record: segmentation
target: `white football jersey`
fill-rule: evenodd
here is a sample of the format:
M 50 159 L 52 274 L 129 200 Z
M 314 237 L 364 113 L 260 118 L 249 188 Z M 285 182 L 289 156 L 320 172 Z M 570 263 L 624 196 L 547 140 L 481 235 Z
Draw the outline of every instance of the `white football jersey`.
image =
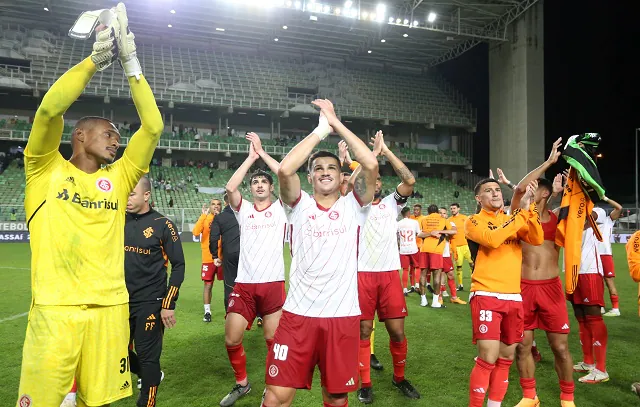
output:
M 236 282 L 243 283 L 262 283 L 278 281 L 284 281 L 285 277 L 283 254 L 283 248 L 286 230 L 286 216 L 283 206 L 279 200 L 273 203 L 265 209 L 258 211 L 252 203 L 243 199 L 237 212 L 234 207 L 234 213 L 238 222 L 240 231 L 240 251 Z
M 603 242 L 598 242 L 598 251 L 600 255 L 612 255 L 611 241 L 611 237 L 615 221 L 611 219 L 610 215 L 607 215 L 604 209 L 600 208 L 594 208 L 593 211 L 597 213 L 598 218 L 597 218 L 596 222 L 601 232 L 603 238 Z
M 445 239 L 445 247 L 442 255 L 444 259 L 445 258 L 451 257 L 450 250 L 450 241 L 447 239 Z M 448 230 L 450 230 L 456 228 L 455 224 L 452 222 L 450 222 Z
M 378 203 L 372 205 L 365 225 L 361 234 L 360 250 L 358 262 L 358 271 L 367 272 L 378 272 L 395 271 L 400 268 L 400 260 L 397 242 L 397 218 L 401 210 L 405 205 L 397 202 L 393 194 L 387 196 Z
M 365 224 L 371 205 L 361 206 L 353 192 L 339 198 L 331 208 L 324 208 L 318 205 L 314 199 L 302 190 L 299 200 L 291 207 L 285 204 L 285 208 L 290 230 L 290 245 L 292 257 L 289 280 L 289 289 L 283 309 L 294 314 L 311 317 L 320 317 L 324 318 L 354 316 L 360 315 L 357 280 L 358 260 L 358 245 L 361 229 Z
M 401 255 L 410 255 L 418 252 L 418 248 L 416 238 L 421 231 L 419 223 L 414 219 L 408 218 L 404 218 L 397 223 L 397 231 L 400 247 L 399 251 Z
M 602 264 L 597 247 L 600 242 L 597 239 L 591 227 L 583 231 L 581 250 L 581 261 L 579 274 L 598 274 L 603 275 Z

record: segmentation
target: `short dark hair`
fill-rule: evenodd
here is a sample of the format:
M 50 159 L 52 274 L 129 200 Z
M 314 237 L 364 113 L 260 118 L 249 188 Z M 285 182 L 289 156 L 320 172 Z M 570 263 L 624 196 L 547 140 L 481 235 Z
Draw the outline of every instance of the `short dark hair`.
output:
M 139 182 L 140 182 L 145 193 L 146 192 L 150 192 L 151 190 L 151 184 L 149 178 L 146 176 L 142 176 Z
M 406 207 L 403 207 L 401 211 L 401 215 L 404 217 L 409 211 L 410 213 L 410 209 L 409 208 L 405 206 Z
M 434 204 L 431 204 L 427 209 L 428 214 L 437 213 L 439 210 L 438 206 Z
M 453 203 L 449 206 L 454 206 L 460 208 L 460 207 L 459 203 L 455 202 Z
M 438 209 L 442 209 L 446 211 L 449 210 L 445 207 L 441 207 Z
M 106 118 L 98 116 L 84 116 L 76 122 L 73 133 L 75 134 L 76 129 L 91 127 L 95 126 L 96 123 L 100 121 L 105 121 L 113 126 L 113 122 Z
M 258 169 L 252 173 L 250 177 L 250 182 L 251 184 L 254 179 L 254 178 L 261 177 L 263 177 L 267 179 L 270 185 L 273 185 L 273 178 L 270 174 L 263 170 L 259 169 Z
M 544 178 L 539 178 L 538 181 L 538 188 L 542 188 L 546 189 L 551 195 L 553 192 L 553 183 L 550 181 Z
M 484 178 L 478 182 L 474 188 L 474 194 L 477 196 L 481 188 L 484 184 L 491 183 L 495 183 L 499 184 L 497 180 L 493 178 Z
M 312 166 L 314 161 L 319 158 L 325 157 L 329 157 L 335 159 L 338 164 L 339 167 L 340 165 L 340 161 L 338 157 L 334 154 L 330 152 L 322 150 L 321 150 L 314 153 L 309 157 L 308 162 L 308 173 L 312 173 Z
M 415 208 L 416 207 L 420 207 L 418 208 L 422 209 L 422 205 L 420 204 L 414 204 L 413 207 Z

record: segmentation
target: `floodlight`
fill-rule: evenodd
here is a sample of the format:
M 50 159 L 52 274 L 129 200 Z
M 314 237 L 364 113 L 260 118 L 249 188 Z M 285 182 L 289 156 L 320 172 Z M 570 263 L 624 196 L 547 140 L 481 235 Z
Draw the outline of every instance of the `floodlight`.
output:
M 281 27 L 284 29 L 285 30 L 289 29 L 288 28 L 288 26 L 285 25 Z
M 366 20 L 367 19 L 369 15 L 368 12 L 365 11 L 361 13 L 361 18 Z
M 274 41 L 277 42 L 280 40 L 278 38 L 274 38 Z
M 413 23 L 413 25 L 414 27 L 419 25 L 419 23 L 416 19 Z
M 173 9 L 171 10 L 170 11 L 171 14 L 175 14 L 177 12 Z
M 436 19 L 437 16 L 436 13 L 432 12 L 431 11 L 428 15 L 427 21 L 430 23 L 433 23 Z
M 405 33 L 404 32 L 403 37 L 407 38 L 409 36 L 407 35 L 409 34 Z
M 381 43 L 385 43 L 387 41 L 385 39 L 381 39 Z
M 215 30 L 218 31 L 223 32 L 226 30 L 223 28 L 216 28 Z
M 334 12 L 336 15 L 340 15 L 341 14 L 341 10 L 340 8 L 336 8 L 335 7 Z
M 384 14 L 386 11 L 386 6 L 383 4 L 378 4 L 376 7 L 376 12 L 379 14 Z
M 370 54 L 373 52 L 370 50 L 366 51 Z
M 402 20 L 399 18 L 397 18 L 396 21 L 397 24 L 400 24 Z
M 172 28 L 172 24 L 168 24 L 168 28 Z
M 389 23 L 393 23 L 394 21 L 394 17 L 389 17 Z
M 49 12 L 50 11 L 48 7 L 44 7 L 44 11 L 45 11 Z
M 408 19 L 404 19 L 403 23 L 404 25 L 408 25 L 409 24 L 409 20 Z

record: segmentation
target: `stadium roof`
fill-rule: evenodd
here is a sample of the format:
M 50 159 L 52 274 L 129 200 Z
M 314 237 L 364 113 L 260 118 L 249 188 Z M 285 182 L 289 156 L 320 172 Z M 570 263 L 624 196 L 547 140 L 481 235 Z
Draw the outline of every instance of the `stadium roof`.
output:
M 293 53 L 297 55 L 328 57 L 358 61 L 382 62 L 400 66 L 429 67 L 454 58 L 483 41 L 506 41 L 506 27 L 539 0 L 283 0 L 130 0 L 126 2 L 129 13 L 131 27 L 138 37 L 168 44 L 261 53 Z M 82 11 L 99 9 L 114 4 L 103 0 L 0 0 L 0 21 L 27 25 L 30 20 L 40 27 L 66 33 Z

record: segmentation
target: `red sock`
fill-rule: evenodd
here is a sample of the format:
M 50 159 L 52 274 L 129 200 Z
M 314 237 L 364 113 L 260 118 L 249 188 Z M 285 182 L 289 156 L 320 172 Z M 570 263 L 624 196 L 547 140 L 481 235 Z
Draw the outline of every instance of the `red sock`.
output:
M 414 268 L 413 271 L 413 281 L 414 281 L 413 285 L 417 284 L 420 282 L 420 278 L 421 270 L 417 268 Z
M 593 341 L 590 329 L 587 326 L 585 317 L 576 317 L 578 321 L 579 325 L 579 335 L 582 349 L 583 357 L 583 362 L 587 364 L 594 364 L 593 347 Z
M 491 374 L 495 367 L 495 365 L 487 362 L 477 357 L 474 368 L 473 368 L 470 376 L 469 399 L 469 407 L 482 407 L 484 403 L 484 398 L 489 386 Z
M 618 309 L 619 307 L 619 299 L 618 295 L 610 295 L 610 299 L 612 304 L 612 308 L 614 308 Z
M 247 378 L 246 365 L 246 354 L 242 344 L 234 346 L 226 346 L 227 351 L 230 362 L 235 375 L 236 382 L 238 383 L 242 381 Z
M 522 389 L 523 395 L 524 398 L 533 399 L 535 399 L 536 395 L 536 379 L 534 378 L 520 378 L 520 384 Z
M 608 337 L 607 327 L 606 326 L 601 315 L 594 316 L 592 315 L 587 315 L 586 320 L 587 328 L 590 330 L 593 342 L 593 350 L 596 361 L 596 368 L 602 372 L 606 372 L 606 356 Z
M 445 292 L 446 290 L 446 288 L 444 284 L 441 284 L 440 290 L 441 294 Z
M 390 339 L 390 351 L 392 356 L 394 373 L 393 374 L 393 380 L 398 383 L 404 380 L 405 366 L 406 365 L 407 349 L 408 349 L 406 336 L 402 342 L 395 342 Z
M 426 279 L 427 284 L 430 284 L 431 280 L 431 273 L 429 272 L 427 272 Z
M 510 360 L 498 358 L 495 367 L 490 376 L 488 399 L 497 402 L 502 402 L 506 394 L 508 386 L 509 371 L 510 367 L 513 362 Z
M 573 381 L 567 381 L 559 380 L 559 383 L 561 392 L 560 399 L 566 401 L 574 401 L 574 390 L 575 386 Z
M 450 295 L 452 298 L 456 298 L 457 296 L 457 290 L 454 279 L 448 279 L 448 288 L 449 286 Z
M 362 387 L 371 387 L 371 379 L 370 375 L 371 371 L 370 363 L 371 347 L 370 340 L 360 340 L 359 357 L 359 369 L 362 385 Z
M 77 391 L 77 383 L 75 379 L 74 380 L 72 387 L 70 391 L 70 393 L 76 393 Z
M 345 403 L 341 405 L 330 404 L 326 402 L 323 402 L 323 407 L 348 407 L 348 398 Z
M 274 342 L 274 341 L 273 337 L 272 339 L 265 339 L 266 344 L 268 351 L 268 353 L 272 351 L 273 346 Z
M 410 273 L 408 269 L 404 268 L 402 274 L 402 284 L 403 288 L 407 288 L 409 286 L 407 286 L 409 274 Z

